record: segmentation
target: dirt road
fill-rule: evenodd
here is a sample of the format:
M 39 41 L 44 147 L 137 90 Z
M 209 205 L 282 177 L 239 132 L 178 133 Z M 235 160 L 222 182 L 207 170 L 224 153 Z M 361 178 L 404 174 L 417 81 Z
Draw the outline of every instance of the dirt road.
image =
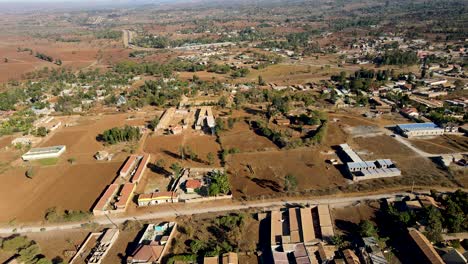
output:
M 188 215 L 192 215 L 217 212 L 222 212 L 259 208 L 268 209 L 282 207 L 294 204 L 309 204 L 313 205 L 322 204 L 326 204 L 337 207 L 338 206 L 348 205 L 359 201 L 374 200 L 385 198 L 390 198 L 407 194 L 402 192 L 396 192 L 384 194 L 347 197 L 324 198 L 295 200 L 286 198 L 281 200 L 271 201 L 241 202 L 234 202 L 229 205 L 216 205 L 208 207 L 192 209 L 188 208 L 180 209 L 173 207 L 168 208 L 154 212 L 133 216 L 114 216 L 95 218 L 91 221 L 100 225 L 111 225 L 120 224 L 128 220 L 143 220 L 167 218 Z M 79 228 L 84 224 L 90 222 L 80 222 L 76 223 L 61 223 L 53 225 L 46 225 L 10 227 L 0 228 L 0 234 L 30 233 L 74 229 Z

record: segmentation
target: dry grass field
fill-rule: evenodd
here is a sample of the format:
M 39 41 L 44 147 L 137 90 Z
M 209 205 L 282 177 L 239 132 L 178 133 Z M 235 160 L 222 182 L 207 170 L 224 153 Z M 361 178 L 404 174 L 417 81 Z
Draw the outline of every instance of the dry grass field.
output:
M 163 159 L 168 167 L 172 162 L 177 162 L 184 166 L 199 167 L 206 167 L 210 166 L 207 161 L 207 156 L 209 152 L 213 153 L 216 156 L 220 149 L 215 137 L 210 135 L 203 135 L 197 132 L 189 132 L 177 135 L 150 136 L 147 140 L 144 149 L 144 151 L 153 155 L 159 159 Z M 188 160 L 181 160 L 180 155 L 180 146 L 187 146 L 198 155 L 198 160 L 194 161 Z M 212 166 L 219 166 L 220 164 L 218 159 L 216 157 L 215 162 Z
M 279 151 L 271 151 L 248 153 L 235 154 L 230 156 L 227 163 L 232 189 L 235 197 L 269 195 L 284 191 L 284 179 L 287 174 L 292 174 L 297 178 L 298 184 L 297 191 L 344 185 L 345 181 L 339 170 L 332 166 L 328 166 L 324 161 L 330 157 L 320 154 L 315 148 L 300 148 L 302 149 Z
M 422 150 L 429 153 L 434 154 L 454 153 L 459 152 L 468 152 L 468 137 L 464 136 L 446 135 L 441 136 L 425 139 L 410 139 L 410 141 L 413 145 Z
M 224 149 L 238 148 L 242 152 L 251 152 L 267 150 L 278 150 L 278 147 L 268 139 L 265 137 L 258 135 L 250 129 L 248 124 L 244 120 L 240 120 L 234 124 L 233 128 L 220 134 L 221 143 Z

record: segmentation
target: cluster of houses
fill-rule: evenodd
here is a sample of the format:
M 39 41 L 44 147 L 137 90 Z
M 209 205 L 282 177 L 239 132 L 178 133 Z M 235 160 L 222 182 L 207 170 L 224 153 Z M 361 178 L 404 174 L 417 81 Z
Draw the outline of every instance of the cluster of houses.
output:
M 174 237 L 177 225 L 175 222 L 164 222 L 157 224 L 150 224 L 146 225 L 139 236 L 138 240 L 133 243 L 132 244 L 133 251 L 126 256 L 125 263 L 132 264 L 158 264 L 162 263 L 163 257 L 167 255 L 168 248 L 171 244 Z M 119 229 L 115 228 L 111 228 L 100 232 L 94 233 L 90 233 L 85 240 L 80 246 L 71 260 L 70 264 L 86 263 L 89 264 L 99 264 L 103 262 L 119 236 Z
M 195 130 L 203 130 L 211 132 L 209 133 L 214 133 L 215 121 L 211 106 L 189 107 L 185 107 L 182 102 L 178 108 L 173 107 L 165 110 L 160 119 L 158 125 L 153 130 L 163 132 L 168 132 L 175 135 L 180 134 L 185 130 L 190 127 L 192 123 Z
M 126 263 L 131 264 L 157 264 L 162 263 L 162 259 L 166 254 L 169 247 L 170 246 L 174 236 L 177 224 L 174 222 L 165 222 L 158 224 L 151 224 L 147 225 L 141 237 L 138 241 L 135 249 L 127 258 Z
M 282 210 L 274 210 L 269 213 L 270 227 L 270 238 L 272 263 L 279 264 L 299 263 L 303 264 L 318 263 L 327 263 L 334 259 L 334 252 L 337 250 L 335 246 L 330 245 L 332 237 L 334 236 L 334 230 L 328 205 L 320 205 L 313 207 L 298 208 L 294 207 Z
M 119 177 L 116 178 L 113 183 L 106 187 L 104 194 L 99 199 L 92 211 L 94 215 L 101 215 L 119 213 L 124 213 L 132 199 L 137 185 L 141 180 L 145 171 L 150 158 L 150 154 L 144 154 L 140 155 L 130 155 L 119 172 Z

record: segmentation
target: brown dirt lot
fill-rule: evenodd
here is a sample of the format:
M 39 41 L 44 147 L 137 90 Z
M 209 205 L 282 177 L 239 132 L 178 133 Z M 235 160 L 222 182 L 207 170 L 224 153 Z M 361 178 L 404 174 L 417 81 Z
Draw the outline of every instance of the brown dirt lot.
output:
M 333 208 L 331 211 L 332 216 L 338 229 L 340 229 L 343 231 L 351 231 L 349 230 L 342 230 L 346 228 L 346 225 L 340 226 L 340 223 L 345 222 L 349 222 L 355 224 L 359 224 L 360 221 L 365 220 L 369 220 L 373 219 L 376 212 L 380 207 L 378 202 L 373 202 L 369 203 L 362 203 L 355 205 L 339 208 Z
M 116 176 L 118 171 L 121 166 L 121 162 L 83 164 L 71 165 L 67 164 L 54 166 L 40 167 L 35 168 L 35 175 L 33 179 L 29 179 L 25 177 L 26 168 L 16 168 L 8 171 L 0 175 L 0 179 L 2 183 L 0 186 L 0 222 L 7 222 L 14 219 L 21 222 L 36 221 L 42 220 L 45 212 L 48 208 L 55 207 L 63 209 L 80 210 L 89 211 L 104 189 Z
M 236 148 L 243 152 L 250 152 L 266 150 L 277 150 L 278 148 L 275 144 L 265 137 L 258 135 L 250 129 L 248 124 L 242 120 L 235 123 L 232 129 L 221 133 L 221 143 L 224 149 Z
M 439 154 L 460 152 L 464 152 L 468 151 L 468 137 L 463 136 L 447 135 L 435 137 L 428 139 L 410 139 L 411 143 L 420 149 L 426 152 L 433 154 Z
M 184 166 L 201 167 L 211 166 L 207 164 L 207 154 L 211 152 L 216 155 L 220 151 L 220 147 L 214 136 L 206 135 L 200 135 L 200 133 L 187 131 L 186 133 L 178 135 L 174 135 L 152 136 L 147 139 L 144 151 L 148 153 L 154 154 L 160 158 L 164 159 L 168 166 L 174 162 L 178 162 Z M 186 160 L 182 161 L 179 156 L 179 146 L 189 146 L 198 156 L 199 162 Z M 217 158 L 213 166 L 219 166 L 219 161 Z
M 228 170 L 230 173 L 230 180 L 233 192 L 235 197 L 266 195 L 283 191 L 284 177 L 289 173 L 293 175 L 297 178 L 299 191 L 304 190 L 343 185 L 346 181 L 338 170 L 331 166 L 327 166 L 325 163 L 326 156 L 318 153 L 317 149 L 313 148 L 304 148 L 300 149 L 283 151 L 273 151 L 250 153 L 244 153 L 231 155 L 228 159 Z M 251 173 L 247 165 L 250 165 L 254 173 Z

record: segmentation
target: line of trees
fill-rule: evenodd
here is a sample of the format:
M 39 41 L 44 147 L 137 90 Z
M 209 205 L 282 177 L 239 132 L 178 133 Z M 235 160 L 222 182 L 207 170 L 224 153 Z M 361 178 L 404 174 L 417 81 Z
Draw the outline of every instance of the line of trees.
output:
M 140 139 L 141 137 L 141 133 L 139 128 L 126 125 L 125 127 L 121 128 L 117 128 L 117 127 L 104 131 L 102 135 L 102 140 L 107 143 L 110 144 L 115 144 L 119 142 L 131 141 L 135 141 Z

